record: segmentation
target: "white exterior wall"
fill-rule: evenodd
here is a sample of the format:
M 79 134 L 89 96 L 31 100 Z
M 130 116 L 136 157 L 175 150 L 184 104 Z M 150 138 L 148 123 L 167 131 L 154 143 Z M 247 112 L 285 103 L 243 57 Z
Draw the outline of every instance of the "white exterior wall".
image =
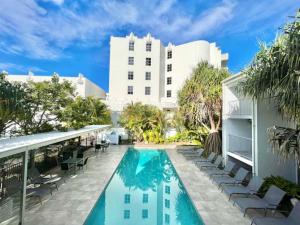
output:
M 275 125 L 286 127 L 292 127 L 292 125 L 278 113 L 278 111 L 274 103 L 267 100 L 253 101 L 252 99 L 246 98 L 237 92 L 235 88 L 243 78 L 240 74 L 223 80 L 223 106 L 222 129 L 222 140 L 223 156 L 228 160 L 231 156 L 235 160 L 239 161 L 243 165 L 251 166 L 253 174 L 263 177 L 274 175 L 278 175 L 297 183 L 297 168 L 295 160 L 290 160 L 284 161 L 283 158 L 272 152 L 271 146 L 268 141 L 267 133 L 267 129 Z M 247 139 L 252 139 L 250 144 L 252 157 L 250 161 L 242 158 L 229 152 L 231 148 L 229 141 L 229 135 L 232 134 L 244 138 L 240 142 L 241 150 L 244 146 L 245 148 L 243 140 Z
M 201 61 L 206 61 L 215 67 L 220 68 L 222 64 L 226 64 L 228 58 L 228 54 L 222 54 L 220 49 L 216 47 L 216 43 L 210 43 L 206 41 L 196 41 L 176 46 L 171 44 L 166 47 L 163 46 L 160 40 L 155 39 L 148 34 L 146 37 L 138 38 L 131 33 L 128 37 L 111 37 L 110 46 L 110 68 L 109 97 L 108 101 L 112 112 L 120 112 L 127 103 L 134 102 L 141 102 L 145 104 L 150 104 L 155 105 L 163 109 L 173 108 L 177 107 L 177 92 L 183 85 L 185 81 L 190 75 L 194 67 Z M 133 86 L 134 91 L 134 95 L 127 95 L 127 86 Z M 152 52 L 146 52 L 146 44 L 150 40 L 152 44 Z M 150 57 L 152 60 L 152 66 L 145 66 L 145 61 L 146 57 Z M 151 81 L 145 80 L 145 71 L 151 71 Z M 128 65 L 128 56 L 134 56 L 134 65 Z M 134 80 L 128 80 L 128 71 L 134 71 Z M 151 95 L 145 95 L 145 86 L 151 86 Z M 129 42 L 134 40 L 134 51 L 129 51 Z M 167 51 L 172 50 L 172 58 L 167 60 Z M 166 97 L 167 90 L 172 90 L 172 97 Z M 172 64 L 172 71 L 167 72 L 167 64 Z M 167 85 L 167 77 L 172 77 L 172 84 Z
M 60 80 L 66 80 L 72 83 L 75 88 L 75 93 L 81 97 L 85 97 L 92 96 L 97 98 L 104 99 L 106 98 L 106 94 L 105 91 L 89 80 L 81 75 L 77 77 L 67 77 L 59 76 Z M 8 74 L 7 79 L 12 82 L 26 82 L 30 81 L 37 82 L 50 81 L 52 77 L 53 76 L 40 76 L 32 75 L 28 74 L 30 75 L 9 75 Z
M 142 102 L 146 104 L 151 104 L 159 106 L 161 91 L 161 69 L 163 65 L 162 59 L 164 58 L 161 50 L 162 46 L 160 41 L 151 37 L 147 37 L 140 39 L 130 36 L 125 37 L 127 38 L 111 37 L 110 46 L 110 71 L 109 94 L 109 103 L 113 111 L 121 111 L 126 104 L 133 102 Z M 133 95 L 127 95 L 127 86 L 133 86 Z M 146 52 L 146 42 L 151 42 L 152 48 L 150 52 Z M 134 51 L 129 51 L 129 42 L 130 40 L 134 41 Z M 145 87 L 147 86 L 151 87 L 151 95 L 145 95 Z M 134 75 L 133 80 L 128 80 L 128 71 L 133 71 Z M 128 57 L 134 57 L 134 65 L 128 65 Z M 145 72 L 151 72 L 151 80 L 145 80 Z M 145 64 L 146 58 L 151 58 L 151 66 L 146 66 Z

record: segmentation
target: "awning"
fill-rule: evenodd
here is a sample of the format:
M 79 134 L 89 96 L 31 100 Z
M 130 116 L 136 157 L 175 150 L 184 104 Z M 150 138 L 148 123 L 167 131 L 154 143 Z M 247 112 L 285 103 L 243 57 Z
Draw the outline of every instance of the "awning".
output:
M 11 155 L 16 154 L 30 150 L 36 149 L 45 146 L 49 145 L 70 139 L 85 135 L 92 133 L 101 131 L 110 127 L 112 125 L 91 125 L 93 126 L 88 126 L 77 130 L 73 130 L 65 132 L 56 131 L 36 134 L 9 138 L 4 139 L 0 140 L 0 158 L 6 157 Z

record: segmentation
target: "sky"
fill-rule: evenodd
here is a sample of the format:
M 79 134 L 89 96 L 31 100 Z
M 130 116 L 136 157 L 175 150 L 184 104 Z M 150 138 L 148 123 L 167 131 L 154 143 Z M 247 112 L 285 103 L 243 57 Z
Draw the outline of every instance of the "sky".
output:
M 229 61 L 228 65 L 230 72 L 235 73 L 247 66 L 259 48 L 259 43 L 263 41 L 269 43 L 275 38 L 285 23 L 291 20 L 290 16 L 294 16 L 300 5 L 300 0 L 161 0 L 27 0 L 0 0 L 0 71 L 4 70 L 12 74 L 27 74 L 29 70 L 38 75 L 52 75 L 55 71 L 62 76 L 76 76 L 81 73 L 107 91 L 109 79 L 109 44 L 110 36 L 126 36 L 132 32 L 139 37 L 143 37 L 148 33 L 161 40 L 165 46 L 170 42 L 176 45 L 195 40 L 206 40 L 212 42 L 216 42 L 223 52 L 229 53 Z

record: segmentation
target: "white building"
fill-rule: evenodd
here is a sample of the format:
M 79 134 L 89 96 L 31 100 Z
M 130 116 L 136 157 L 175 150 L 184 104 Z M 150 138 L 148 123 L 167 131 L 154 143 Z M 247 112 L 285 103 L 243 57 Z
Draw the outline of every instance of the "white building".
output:
M 288 160 L 286 161 L 272 151 L 270 143 L 268 142 L 267 129 L 275 125 L 285 127 L 295 128 L 291 124 L 279 114 L 276 105 L 268 99 L 254 100 L 244 97 L 236 88 L 245 77 L 241 75 L 236 75 L 223 80 L 223 125 L 222 129 L 223 151 L 224 158 L 233 161 L 242 166 L 252 171 L 252 173 L 261 177 L 264 177 L 272 175 L 278 175 L 294 182 L 298 182 L 298 168 L 295 160 Z
M 78 77 L 68 77 L 60 76 L 61 81 L 62 80 L 66 80 L 72 83 L 75 88 L 75 92 L 78 96 L 85 97 L 92 96 L 97 98 L 104 99 L 106 98 L 106 94 L 105 91 L 98 86 L 96 84 L 89 80 L 81 74 L 79 74 Z M 31 81 L 35 82 L 50 81 L 52 77 L 53 76 L 41 76 L 35 75 L 31 72 L 29 72 L 28 75 L 10 75 L 12 74 L 7 75 L 7 79 L 8 81 L 17 82 L 26 82 Z
M 206 61 L 217 68 L 226 67 L 228 58 L 228 54 L 222 54 L 220 49 L 214 43 L 210 43 L 206 41 L 196 41 L 176 46 L 169 43 L 167 47 L 164 47 L 161 41 L 152 37 L 149 33 L 146 37 L 140 38 L 136 37 L 132 33 L 128 36 L 124 37 L 111 37 L 110 44 L 110 60 L 109 83 L 109 92 L 108 103 L 112 111 L 117 113 L 121 111 L 126 104 L 133 102 L 141 102 L 145 104 L 150 104 L 155 105 L 163 109 L 171 109 L 177 107 L 177 93 L 191 73 L 194 67 L 201 61 Z

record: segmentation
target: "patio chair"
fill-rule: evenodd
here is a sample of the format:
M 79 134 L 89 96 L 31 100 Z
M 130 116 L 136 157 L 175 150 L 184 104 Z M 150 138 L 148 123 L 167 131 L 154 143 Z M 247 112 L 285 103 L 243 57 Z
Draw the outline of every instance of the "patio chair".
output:
M 2 184 L 3 184 L 3 187 L 5 191 L 4 192 L 4 196 L 9 196 L 13 195 L 18 192 L 22 190 L 21 187 L 22 189 L 22 181 L 21 181 L 15 176 L 12 177 L 4 180 Z
M 58 191 L 58 181 L 62 178 L 57 176 L 55 177 L 54 178 L 52 174 L 48 175 L 51 177 L 47 177 L 41 174 L 40 173 L 37 169 L 36 167 L 33 167 L 28 170 L 28 176 L 32 184 L 37 185 L 35 184 L 44 185 L 48 185 L 50 189 L 54 186 Z
M 244 213 L 244 217 L 245 216 L 248 210 L 251 209 L 257 209 L 264 210 L 265 216 L 266 216 L 268 210 L 276 210 L 286 193 L 286 192 L 277 187 L 273 185 L 268 189 L 268 190 L 262 199 L 256 196 L 253 196 L 249 198 L 240 198 L 234 199 L 234 205 L 237 204 Z
M 180 153 L 185 156 L 197 156 L 199 153 L 204 151 L 205 150 L 200 148 L 198 149 L 193 149 L 181 151 Z
M 204 152 L 204 151 L 203 149 L 199 149 L 196 153 L 190 154 L 183 154 L 184 157 L 188 160 L 195 160 L 193 161 L 197 160 L 201 160 L 203 158 L 202 156 Z
M 254 218 L 251 224 L 251 225 L 255 224 L 256 225 L 299 225 L 300 223 L 300 201 L 298 201 L 295 205 L 290 214 L 289 214 L 287 218 L 274 218 L 266 217 L 258 218 Z
M 42 205 L 42 198 L 47 195 L 49 194 L 52 195 L 52 191 L 41 186 L 37 187 L 27 187 L 26 190 L 26 197 L 29 198 L 37 198 L 40 204 Z
M 192 149 L 177 149 L 177 152 L 183 154 L 188 154 L 193 153 L 191 154 L 196 153 L 200 150 L 202 149 L 200 148 L 195 148 L 197 149 L 194 148 Z
M 210 170 L 206 171 L 206 174 L 211 178 L 213 178 L 215 176 L 228 176 L 233 173 L 233 169 L 235 168 L 236 164 L 230 161 L 229 160 L 223 169 L 214 168 Z
M 226 184 L 242 184 L 245 180 L 249 173 L 249 171 L 243 168 L 239 168 L 239 169 L 235 175 L 234 177 L 230 177 L 229 175 L 225 176 L 217 177 L 213 177 L 213 181 L 217 184 L 219 188 Z
M 85 165 L 87 170 L 87 164 L 89 157 L 88 157 L 84 159 L 83 163 L 80 163 L 76 165 L 83 170 L 83 169 Z
M 216 153 L 213 152 L 211 153 L 210 154 L 207 158 L 201 158 L 194 161 L 194 163 L 197 163 L 195 164 L 202 162 L 202 163 L 205 162 L 211 162 L 215 159 Z
M 260 177 L 256 176 L 253 176 L 247 186 L 237 185 L 239 186 L 231 186 L 231 185 L 223 187 L 223 191 L 228 195 L 229 195 L 229 200 L 231 199 L 232 195 L 243 195 L 247 196 L 254 195 L 258 194 L 258 192 L 262 185 L 264 181 Z
M 214 168 L 218 168 L 222 163 L 223 159 L 221 155 L 220 155 L 218 156 L 217 157 L 213 163 L 209 162 L 196 162 L 196 166 L 200 168 L 201 169 L 207 168 L 205 169 Z

